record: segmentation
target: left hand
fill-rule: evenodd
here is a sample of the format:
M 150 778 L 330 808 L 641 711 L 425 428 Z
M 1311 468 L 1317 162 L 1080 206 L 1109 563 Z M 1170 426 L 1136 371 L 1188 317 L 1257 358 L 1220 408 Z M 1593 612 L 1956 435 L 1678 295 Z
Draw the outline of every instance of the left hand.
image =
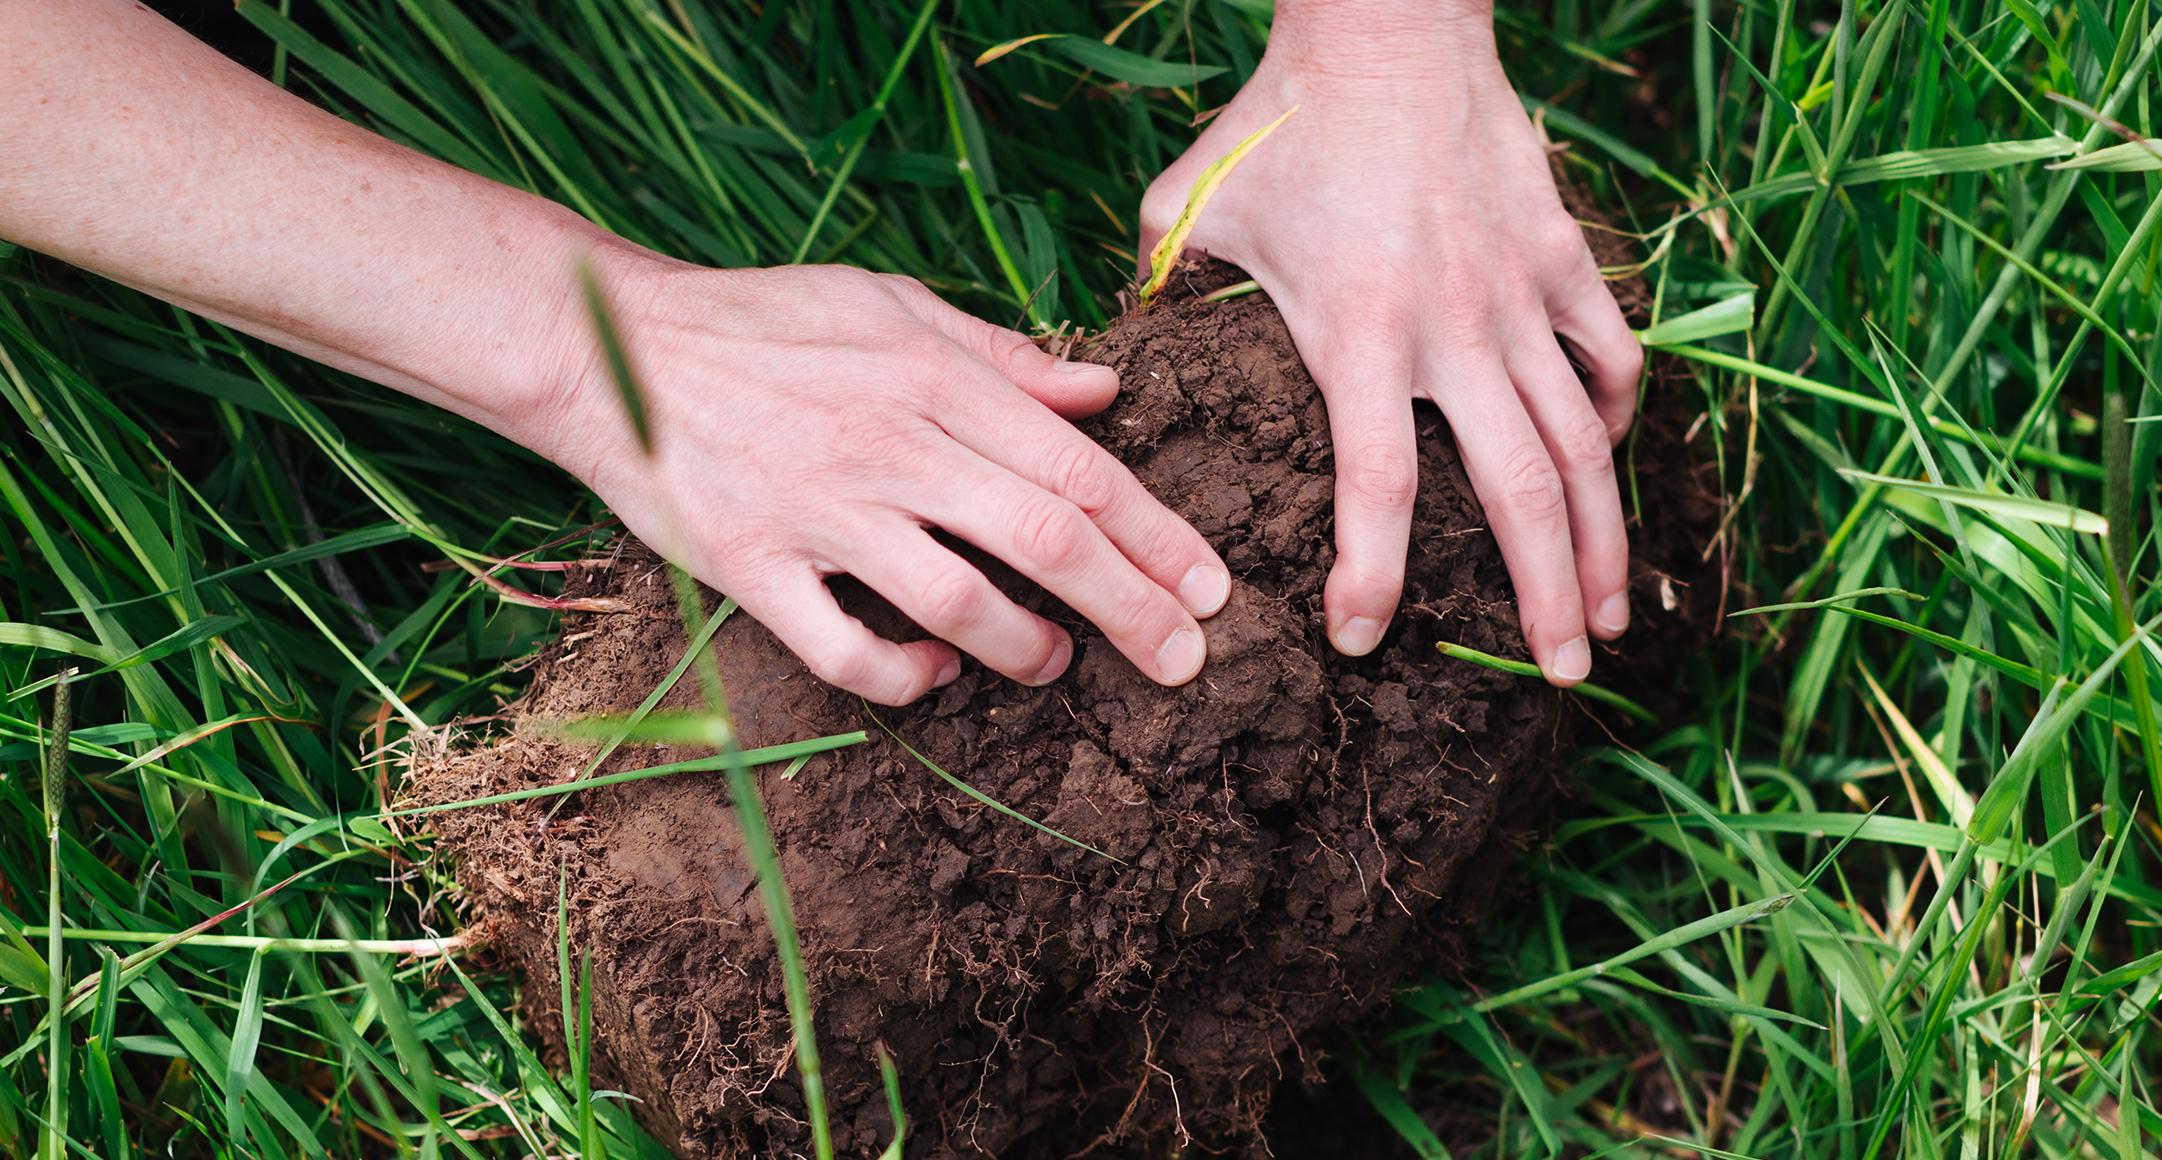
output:
M 1495 56 L 1490 9 L 1478 4 L 1342 0 L 1283 0 L 1267 55 L 1252 79 L 1189 151 L 1152 184 L 1142 203 L 1143 257 L 1176 219 L 1201 169 L 1294 104 L 1303 108 L 1243 160 L 1205 209 L 1187 246 L 1242 266 L 1272 295 L 1327 403 L 1336 453 L 1338 558 L 1324 593 L 1330 639 L 1343 654 L 1372 652 L 1393 616 L 1403 583 L 1417 465 L 1411 401 L 1430 399 L 1447 418 L 1515 583 L 1524 638 L 1545 676 L 1562 687 L 1584 680 L 1592 663 L 1587 633 L 1611 640 L 1628 626 L 1628 548 L 1611 452 L 1631 422 L 1643 357 L 1554 187 L 1543 148 Z M 1566 339 L 1591 374 L 1588 392 L 1557 339 Z

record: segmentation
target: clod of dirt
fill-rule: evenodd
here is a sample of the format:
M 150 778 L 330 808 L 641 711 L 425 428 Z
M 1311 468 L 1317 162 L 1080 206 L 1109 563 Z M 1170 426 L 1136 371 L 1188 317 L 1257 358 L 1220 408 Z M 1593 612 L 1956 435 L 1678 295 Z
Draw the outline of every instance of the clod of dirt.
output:
M 898 1058 L 915 1157 L 1064 1155 L 1251 1146 L 1274 1087 L 1287 1078 L 1317 1082 L 1321 1035 L 1444 957 L 1535 831 L 1560 773 L 1558 754 L 1587 710 L 1540 683 L 1440 657 L 1439 640 L 1523 658 L 1508 576 L 1441 418 L 1420 410 L 1420 483 L 1403 604 L 1380 649 L 1353 661 L 1325 642 L 1321 590 L 1333 558 L 1333 465 L 1325 410 L 1274 306 L 1260 294 L 1207 305 L 1196 298 L 1243 275 L 1213 263 L 1187 267 L 1164 298 L 1080 353 L 1121 371 L 1121 400 L 1084 427 L 1214 544 L 1238 577 L 1230 604 L 1206 624 L 1211 660 L 1187 687 L 1157 687 L 1068 609 L 993 563 L 985 567 L 1018 601 L 1071 629 L 1078 652 L 1067 677 L 1033 690 L 971 668 L 940 694 L 878 717 L 925 756 L 1003 803 L 1122 861 L 1080 851 L 957 793 L 890 739 L 860 701 L 820 683 L 748 616 L 728 619 L 714 645 L 744 744 L 757 747 L 864 728 L 870 742 L 815 758 L 791 780 L 770 766 L 759 777 L 802 932 L 837 1140 L 846 1155 L 873 1155 L 892 1135 L 873 1053 L 881 1041 Z M 555 918 L 559 873 L 567 882 L 573 955 L 592 954 L 599 1079 L 636 1095 L 640 1120 L 685 1157 L 768 1157 L 809 1147 L 776 956 L 720 773 L 688 773 L 578 793 L 550 818 L 550 799 L 451 811 L 434 823 L 480 920 L 524 975 L 528 1027 L 559 1029 Z M 535 720 L 633 709 L 680 659 L 685 636 L 658 560 L 632 546 L 577 578 L 572 594 L 619 597 L 633 612 L 570 616 L 501 740 L 415 762 L 412 802 L 450 801 L 566 780 L 593 751 L 549 740 Z M 1691 602 L 1666 572 L 1689 573 L 1710 506 L 1682 451 L 1674 408 L 1657 403 L 1636 449 L 1639 500 L 1662 528 L 1639 530 L 1631 648 L 1670 666 Z M 919 635 L 877 597 L 841 580 L 843 604 L 889 636 Z M 699 755 L 626 746 L 602 773 Z M 662 704 L 695 706 L 695 678 L 686 678 Z M 1624 671 L 1604 655 L 1594 679 Z

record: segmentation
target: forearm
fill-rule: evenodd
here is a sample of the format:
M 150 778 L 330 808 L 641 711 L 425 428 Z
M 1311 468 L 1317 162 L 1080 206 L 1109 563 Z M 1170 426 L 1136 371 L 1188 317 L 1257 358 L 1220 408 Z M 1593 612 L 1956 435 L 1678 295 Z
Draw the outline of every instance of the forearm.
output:
M 529 438 L 551 395 L 567 385 L 577 306 L 570 269 L 580 251 L 621 243 L 560 207 L 404 149 L 286 94 L 129 0 L 0 0 L 0 113 L 11 126 L 0 138 L 0 236 L 78 265 L 303 353 Z M 560 335 L 564 350 L 533 338 Z

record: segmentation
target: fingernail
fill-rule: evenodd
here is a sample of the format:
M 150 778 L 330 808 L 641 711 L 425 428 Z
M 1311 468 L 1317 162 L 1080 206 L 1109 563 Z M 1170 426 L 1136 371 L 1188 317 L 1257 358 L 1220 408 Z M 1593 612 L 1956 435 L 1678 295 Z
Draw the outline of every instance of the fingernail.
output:
M 1382 620 L 1369 617 L 1350 617 L 1339 627 L 1334 635 L 1334 644 L 1338 651 L 1348 656 L 1358 657 L 1366 655 L 1376 649 L 1386 625 Z
M 1626 592 L 1618 591 L 1609 596 L 1600 604 L 1595 617 L 1599 628 L 1606 632 L 1619 634 L 1628 627 L 1630 615 L 1628 598 Z
M 1071 375 L 1077 375 L 1087 373 L 1100 373 L 1108 369 L 1098 364 L 1061 359 L 1054 364 L 1054 370 L 1060 373 Z
M 1557 649 L 1550 664 L 1549 673 L 1551 678 L 1558 681 L 1579 682 L 1587 677 L 1591 668 L 1592 659 L 1587 637 L 1579 635 Z
M 957 679 L 961 671 L 961 666 L 958 656 L 949 660 L 939 672 L 933 683 L 932 688 L 940 688 L 950 684 Z
M 1224 569 L 1206 564 L 1193 566 L 1185 575 L 1178 587 L 1179 598 L 1188 611 L 1196 617 L 1207 617 L 1220 610 L 1229 598 L 1230 578 Z
M 1062 636 L 1045 665 L 1032 677 L 1022 683 L 1032 687 L 1044 685 L 1058 678 L 1065 671 L 1072 657 L 1073 649 L 1071 638 Z
M 1206 643 L 1201 633 L 1195 628 L 1182 628 L 1176 631 L 1161 644 L 1154 655 L 1161 683 L 1176 685 L 1191 679 L 1200 669 L 1206 657 Z

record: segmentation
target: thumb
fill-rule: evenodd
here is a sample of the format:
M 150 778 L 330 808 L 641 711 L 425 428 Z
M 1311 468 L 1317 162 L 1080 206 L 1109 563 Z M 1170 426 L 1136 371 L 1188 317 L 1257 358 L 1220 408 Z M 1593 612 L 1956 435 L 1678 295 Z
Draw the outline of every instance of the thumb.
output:
M 1120 379 L 1110 367 L 1062 359 L 1047 353 L 1022 333 L 979 320 L 925 293 L 926 301 L 914 303 L 925 320 L 990 364 L 1032 398 L 1066 419 L 1077 419 L 1101 412 L 1116 397 Z
M 967 344 L 1030 396 L 1069 421 L 1095 414 L 1109 406 L 1119 391 L 1119 376 L 1110 367 L 1053 356 L 1019 333 L 979 322 L 980 338 Z

